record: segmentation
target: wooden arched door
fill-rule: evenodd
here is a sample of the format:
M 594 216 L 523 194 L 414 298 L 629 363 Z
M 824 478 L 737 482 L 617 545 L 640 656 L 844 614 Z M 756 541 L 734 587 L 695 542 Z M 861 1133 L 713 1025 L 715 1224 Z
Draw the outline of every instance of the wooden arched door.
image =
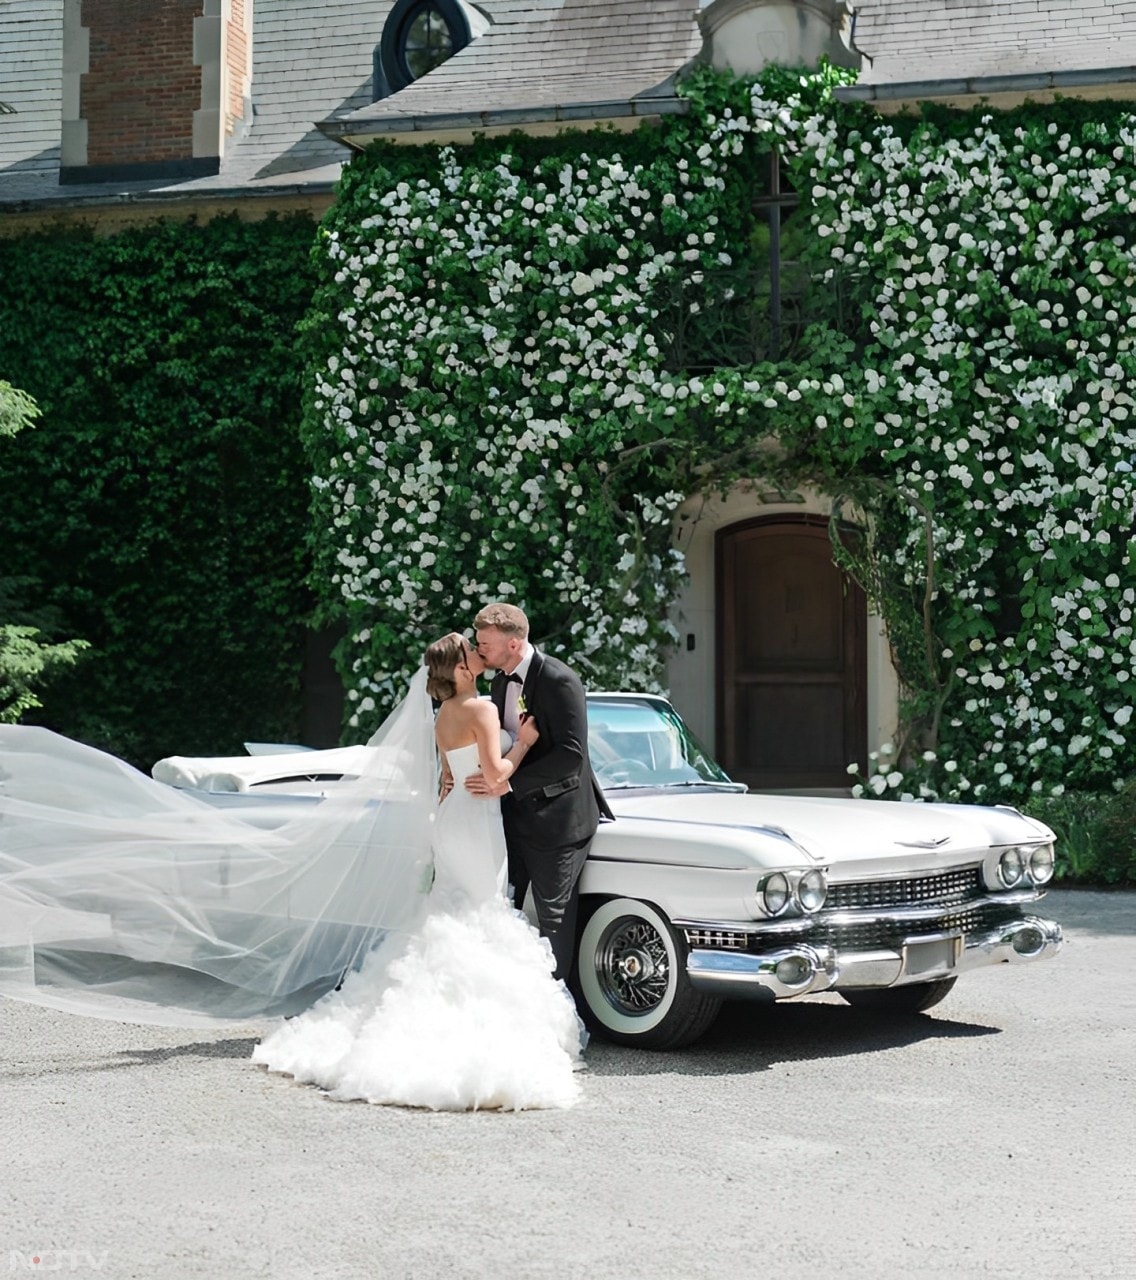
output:
M 866 604 L 862 590 L 833 564 L 827 521 L 820 517 L 792 516 L 763 519 L 729 527 L 717 534 L 718 684 L 718 756 L 730 775 L 754 788 L 847 788 L 847 764 L 866 761 Z

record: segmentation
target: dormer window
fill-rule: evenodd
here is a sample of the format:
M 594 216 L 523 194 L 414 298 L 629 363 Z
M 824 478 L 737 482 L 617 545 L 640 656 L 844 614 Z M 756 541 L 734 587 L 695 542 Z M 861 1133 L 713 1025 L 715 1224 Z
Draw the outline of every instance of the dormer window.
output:
M 376 100 L 397 92 L 428 73 L 465 47 L 488 27 L 488 22 L 478 10 L 463 0 L 397 0 L 384 26 L 382 37 L 374 56 L 374 96 Z

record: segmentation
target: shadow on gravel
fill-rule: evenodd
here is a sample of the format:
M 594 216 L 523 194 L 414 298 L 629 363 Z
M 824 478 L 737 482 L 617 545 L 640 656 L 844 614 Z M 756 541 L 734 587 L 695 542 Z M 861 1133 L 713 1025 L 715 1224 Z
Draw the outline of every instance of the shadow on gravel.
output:
M 259 1038 L 255 1037 L 237 1038 L 216 1041 L 198 1042 L 182 1045 L 157 1048 L 124 1050 L 117 1056 L 141 1063 L 149 1063 L 185 1057 L 202 1058 L 250 1058 Z
M 110 1058 L 87 1062 L 61 1062 L 51 1065 L 38 1063 L 34 1068 L 0 1071 L 0 1080 L 15 1080 L 23 1078 L 41 1078 L 48 1075 L 79 1076 L 118 1071 L 183 1058 L 211 1058 L 250 1059 L 257 1041 L 256 1037 L 192 1043 L 149 1049 L 134 1049 L 122 1050 Z
M 684 1049 L 661 1052 L 615 1046 L 594 1035 L 585 1053 L 590 1074 L 598 1076 L 672 1074 L 716 1076 L 760 1072 L 784 1062 L 841 1058 L 903 1047 L 934 1039 L 969 1038 L 1002 1034 L 1000 1028 L 951 1020 L 941 1015 L 924 1014 L 902 1017 L 863 1012 L 841 1005 L 817 1003 L 769 1008 L 734 1001 L 726 1004 L 712 1028 L 695 1044 Z

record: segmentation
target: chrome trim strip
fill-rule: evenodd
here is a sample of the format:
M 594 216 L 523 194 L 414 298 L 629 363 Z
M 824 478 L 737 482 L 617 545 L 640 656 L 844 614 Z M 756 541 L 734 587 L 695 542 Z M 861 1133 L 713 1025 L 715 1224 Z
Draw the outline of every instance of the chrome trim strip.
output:
M 718 932 L 741 933 L 752 935 L 772 935 L 792 933 L 799 933 L 809 928 L 813 917 L 780 917 L 770 921 L 738 920 L 729 921 L 680 918 L 675 918 L 671 922 L 676 928 Z
M 976 911 L 989 907 L 1014 906 L 1035 902 L 1043 896 L 1042 891 L 1032 888 L 1028 890 L 1017 890 L 994 896 L 989 895 L 951 902 L 916 906 L 898 906 L 884 909 L 874 908 L 859 909 L 851 908 L 829 912 L 823 908 L 809 918 L 829 926 L 868 925 L 877 923 L 932 920 L 940 916 Z

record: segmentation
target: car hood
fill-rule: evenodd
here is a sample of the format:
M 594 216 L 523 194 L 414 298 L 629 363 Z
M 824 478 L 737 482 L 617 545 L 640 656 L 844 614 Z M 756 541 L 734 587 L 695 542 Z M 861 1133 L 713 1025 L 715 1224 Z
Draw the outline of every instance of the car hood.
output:
M 897 872 L 915 867 L 944 867 L 972 860 L 993 846 L 1053 839 L 1049 828 L 1009 808 L 732 793 L 652 793 L 628 791 L 607 793 L 616 822 L 602 827 L 593 850 L 594 856 L 727 867 L 783 865 L 858 865 L 861 872 L 881 873 L 892 863 Z

